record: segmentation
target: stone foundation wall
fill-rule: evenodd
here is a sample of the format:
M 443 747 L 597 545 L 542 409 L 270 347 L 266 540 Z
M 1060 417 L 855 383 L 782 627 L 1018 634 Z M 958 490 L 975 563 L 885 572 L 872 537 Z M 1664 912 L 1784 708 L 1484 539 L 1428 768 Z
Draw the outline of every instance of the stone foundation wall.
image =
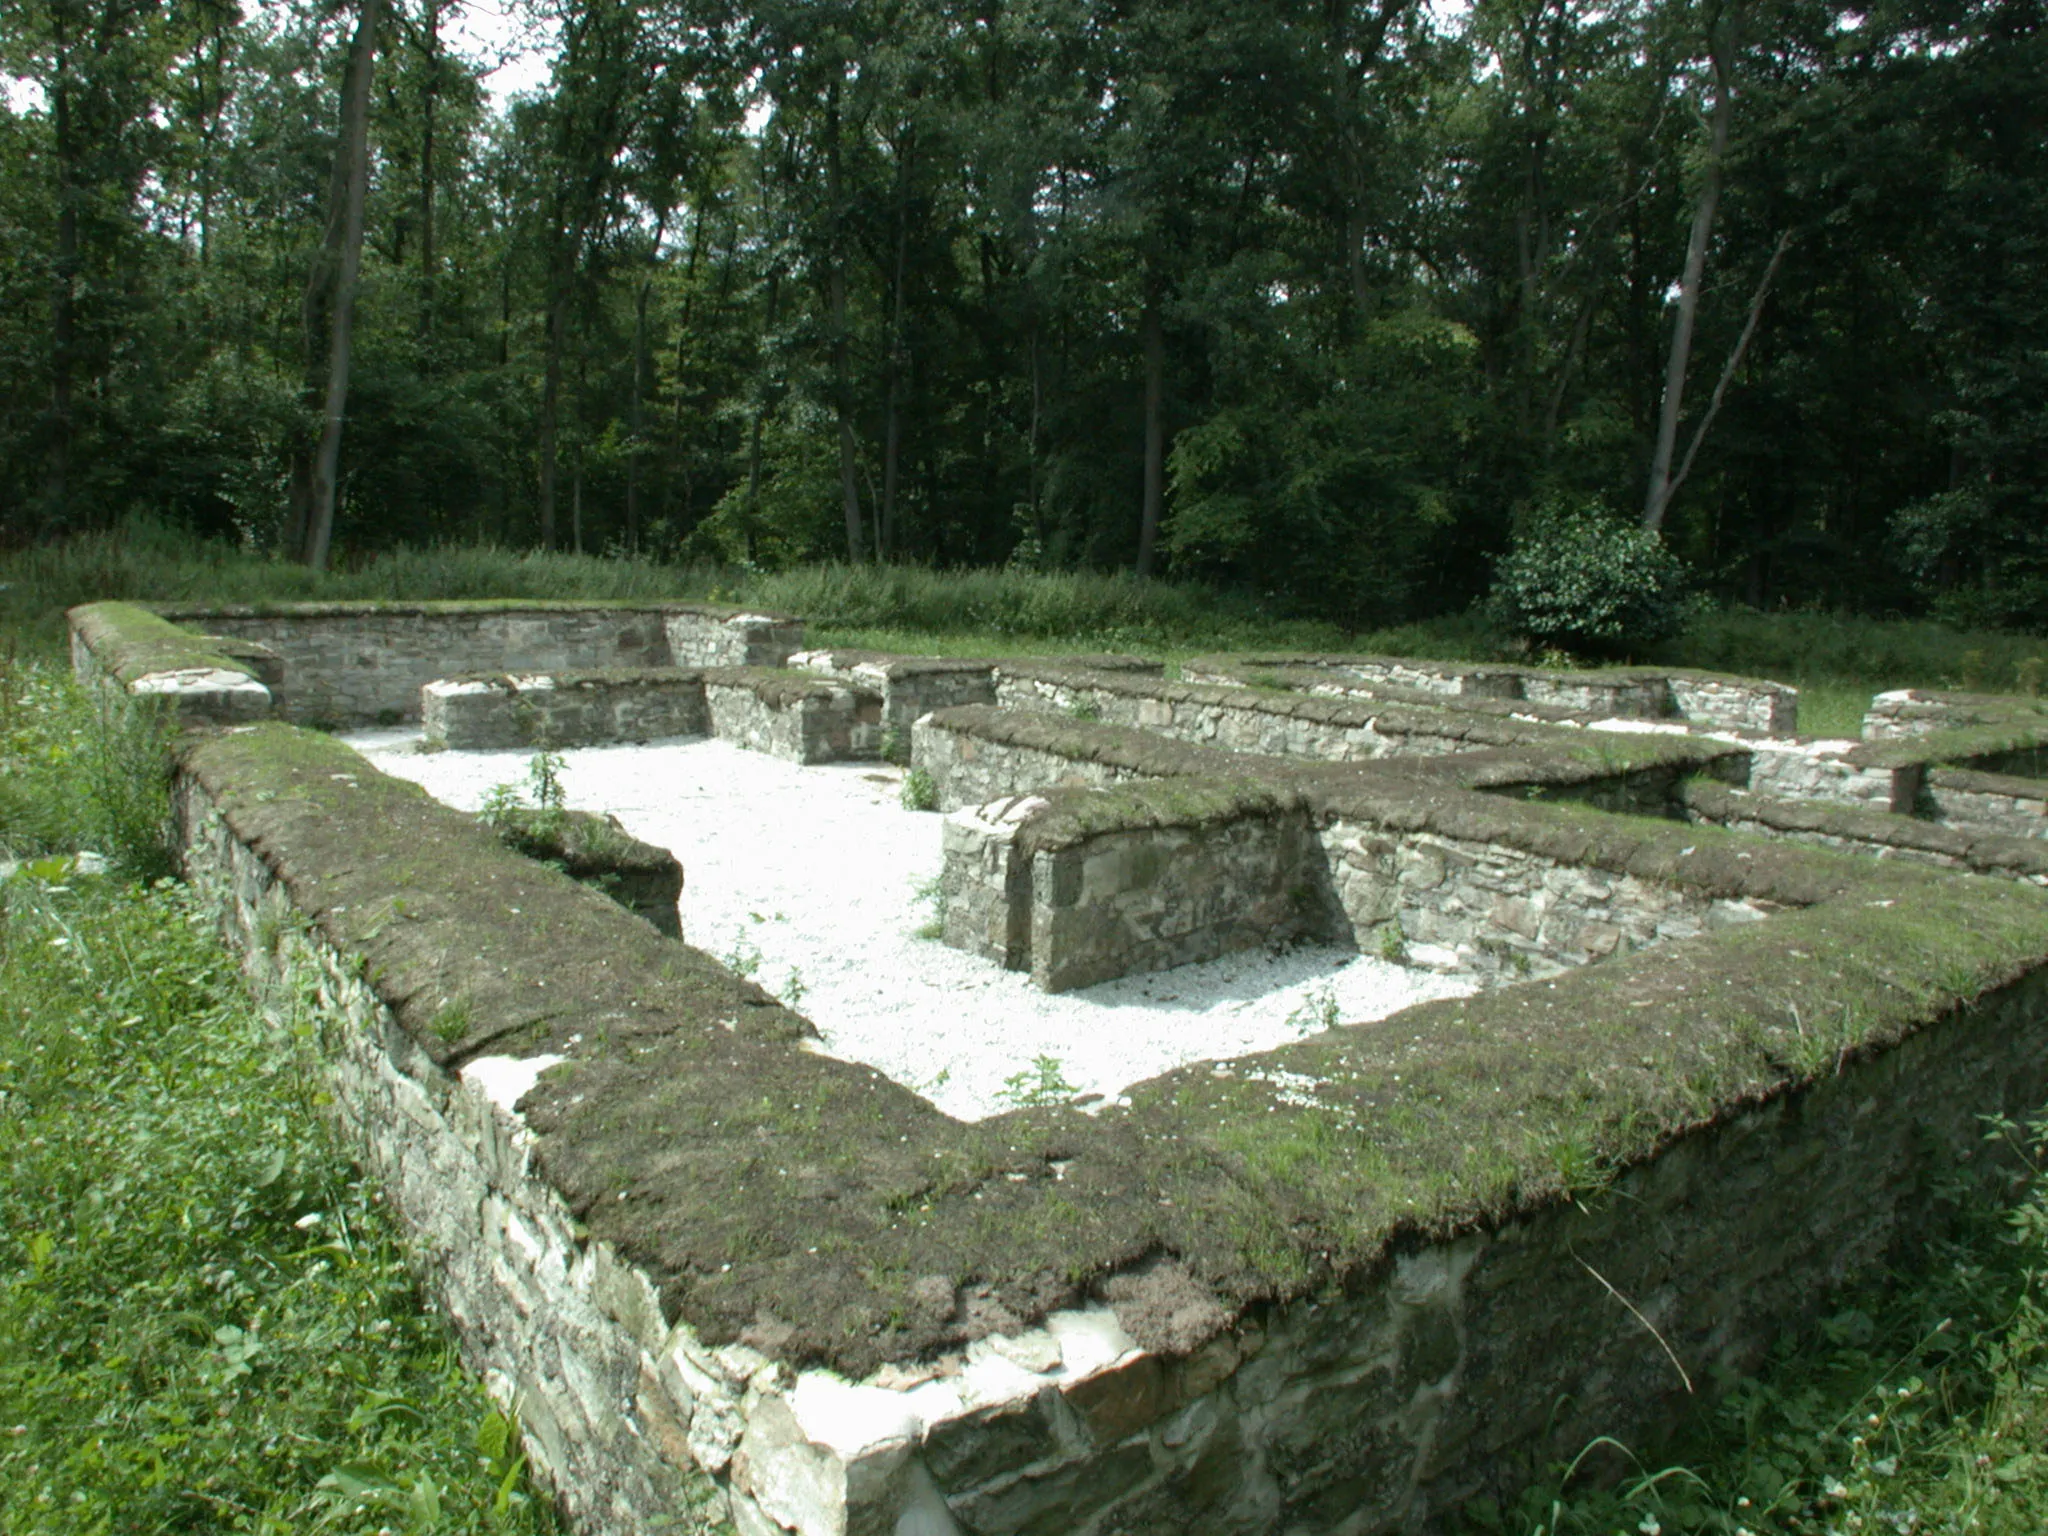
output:
M 1298 937 L 1341 938 L 1363 951 L 1501 982 L 1543 975 L 1760 920 L 1774 910 L 1771 903 L 1558 858 L 1505 840 L 1458 837 L 1412 824 L 1339 818 L 1315 824 L 1300 810 L 1253 812 L 1222 821 L 1148 825 L 1059 838 L 1047 847 L 1038 825 L 1082 803 L 1074 791 L 1007 797 L 948 816 L 944 840 L 945 942 L 1029 973 L 1043 991 L 1063 991 Z M 1085 813 L 1089 821 L 1115 822 L 1114 795 Z
M 1856 748 L 1839 751 L 1812 748 L 1779 749 L 1758 745 L 1751 754 L 1747 786 L 1753 793 L 1789 800 L 1814 800 L 1911 814 L 1918 803 L 1924 771 L 1919 763 L 1899 766 L 1861 762 Z
M 912 763 L 930 775 L 937 795 L 936 810 L 949 812 L 1052 788 L 1105 786 L 1150 776 L 1139 771 L 1111 763 L 1090 761 L 1040 749 L 1009 744 L 948 727 L 943 721 L 922 720 L 913 728 Z
M 810 671 L 881 697 L 881 727 L 900 757 L 908 757 L 912 728 L 918 719 L 934 710 L 969 704 L 995 703 L 994 663 L 933 658 L 899 658 L 863 652 L 810 651 L 791 656 L 789 664 L 793 669 Z
M 710 723 L 700 671 L 650 667 L 645 669 L 547 674 L 500 674 L 439 679 L 423 686 L 421 700 L 422 735 L 427 746 L 466 750 L 577 746 L 710 734 Z
M 1920 808 L 1944 825 L 2013 837 L 2036 839 L 2048 837 L 2048 782 L 1964 770 L 1936 769 L 1928 774 Z
M 803 681 L 769 669 L 710 669 L 703 674 L 704 694 L 711 734 L 744 747 L 801 764 L 880 757 L 880 698 L 820 681 Z
M 1478 842 L 1427 832 L 1392 833 L 1379 826 L 1338 821 L 1320 832 L 1330 884 L 1359 949 L 1468 972 L 1492 983 L 1552 974 L 1581 965 L 1763 919 L 1770 908 L 1751 900 L 1722 898 L 1596 867 L 1571 865 L 1498 842 Z
M 1776 799 L 1732 790 L 1719 784 L 1691 782 L 1681 786 L 1677 803 L 1688 820 L 1754 835 L 2010 879 L 2048 886 L 2048 840 L 1957 826 L 1875 810 Z
M 165 608 L 166 618 L 270 646 L 283 661 L 282 714 L 293 720 L 335 725 L 354 725 L 419 718 L 421 687 L 437 679 L 469 673 L 561 671 L 682 665 L 779 665 L 801 641 L 801 622 L 698 604 L 289 604 L 266 610 Z
M 1989 1171 L 1979 1114 L 2028 1115 L 2048 1096 L 2048 915 L 2030 890 L 1844 861 L 1661 823 L 1603 840 L 1592 813 L 1358 784 L 1352 824 L 1494 845 L 1520 835 L 1543 858 L 1676 870 L 1705 898 L 1767 866 L 1807 909 L 1582 970 L 1141 1083 L 1098 1117 L 1055 1106 L 964 1127 L 868 1071 L 822 1057 L 772 1000 L 370 769 L 335 742 L 269 725 L 194 746 L 177 786 L 188 864 L 276 1009 L 316 1021 L 344 1115 L 415 1237 L 421 1268 L 495 1392 L 519 1411 L 532 1458 L 585 1532 L 655 1531 L 716 1479 L 744 1536 L 1317 1536 L 1421 1529 L 1608 1434 L 1639 1444 L 1724 1368 L 1754 1365 L 1779 1329 L 1816 1314 L 1831 1286 L 1913 1245 L 1958 1174 Z M 450 1008 L 465 987 L 483 989 L 473 1017 Z M 1944 951 L 1942 933 L 1970 931 L 1968 952 Z
M 1201 686 L 1015 667 L 998 671 L 995 702 L 1006 708 L 1053 713 L 1140 729 L 1168 738 L 1231 751 L 1336 762 L 1356 762 L 1396 756 L 1427 756 L 1490 748 L 1544 737 L 1544 726 L 1435 710 L 1237 688 Z
M 1303 814 L 1245 817 L 1214 826 L 1150 828 L 1108 833 L 1056 848 L 1020 846 L 1016 835 L 1048 801 L 1026 796 L 959 811 L 946 818 L 942 886 L 945 942 L 1031 974 L 1034 984 L 1047 993 L 1077 989 L 1126 975 L 1163 970 L 1266 944 L 1324 933 L 1329 919 L 1311 872 L 1318 849 Z
M 1426 661 L 1408 658 L 1333 656 L 1201 657 L 1185 665 L 1181 673 L 1191 681 L 1240 683 L 1260 672 L 1306 690 L 1341 690 L 1350 682 L 1366 690 L 1383 685 L 1464 699 L 1517 700 L 1604 717 L 1657 719 L 1675 716 L 1694 726 L 1788 736 L 1797 729 L 1797 690 L 1765 680 L 1697 672 L 1628 669 L 1600 672 L 1563 672 L 1542 668 Z
M 270 717 L 276 707 L 275 688 L 281 678 L 280 660 L 264 646 L 182 630 L 144 609 L 121 602 L 77 606 L 68 612 L 72 673 L 83 682 L 117 687 L 137 697 L 158 700 L 180 720 L 188 723 L 223 724 Z
M 314 1022 L 338 1118 L 395 1209 L 429 1293 L 455 1324 L 466 1359 L 502 1405 L 517 1413 L 536 1478 L 563 1500 L 577 1529 L 592 1536 L 640 1536 L 653 1513 L 689 1507 L 692 1462 L 730 1460 L 747 1371 L 663 1328 L 648 1282 L 603 1246 L 579 1238 L 579 1220 L 533 1168 L 533 1138 L 511 1106 L 534 1067 L 500 1058 L 482 1058 L 457 1074 L 439 1069 L 401 1028 L 364 976 L 360 959 L 321 942 L 263 857 L 235 837 L 204 787 L 187 775 L 176 786 L 185 876 L 218 910 L 259 1000 L 280 1019 Z

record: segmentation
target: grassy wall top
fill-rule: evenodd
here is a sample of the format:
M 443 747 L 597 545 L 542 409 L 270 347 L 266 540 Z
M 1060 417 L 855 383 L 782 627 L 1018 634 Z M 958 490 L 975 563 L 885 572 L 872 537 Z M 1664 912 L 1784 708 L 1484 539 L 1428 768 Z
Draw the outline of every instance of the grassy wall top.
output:
M 1857 844 L 1919 852 L 1951 859 L 1976 872 L 2048 882 L 2048 840 L 1975 832 L 1870 808 L 1831 802 L 1787 800 L 1736 792 L 1725 785 L 1691 780 L 1678 788 L 1680 804 L 1709 821 L 1728 823 L 1753 822 L 1778 832 L 1834 838 Z M 1990 776 L 1953 775 L 1957 778 L 1973 780 Z M 2027 783 L 2014 780 L 1992 780 L 1998 783 Z
M 1853 893 L 1774 920 L 1487 995 L 1408 1010 L 1397 1027 L 1339 1028 L 1254 1059 L 1263 1071 L 1222 1076 L 1201 1064 L 1148 1082 L 1098 1116 L 1047 1106 L 964 1126 L 870 1071 L 801 1049 L 805 1026 L 759 990 L 560 876 L 509 853 L 472 821 L 379 774 L 337 742 L 277 725 L 220 736 L 187 752 L 183 767 L 276 872 L 320 935 L 349 956 L 432 1057 L 451 1068 L 481 1053 L 566 1054 L 521 1104 L 538 1136 L 537 1163 L 588 1229 L 656 1277 L 668 1317 L 685 1317 L 714 1343 L 744 1336 L 790 1364 L 822 1362 L 857 1376 L 886 1360 L 928 1355 L 1098 1293 L 1109 1277 L 1160 1254 L 1172 1254 L 1210 1301 L 1174 1314 L 1124 1313 L 1140 1343 L 1185 1350 L 1261 1300 L 1302 1296 L 1355 1279 L 1415 1239 L 1449 1235 L 1567 1197 L 1595 1170 L 1618 1167 L 1922 1029 L 2048 961 L 2048 901 L 2027 887 L 1857 863 Z M 1552 817 L 1558 807 L 1498 807 Z
M 707 687 L 742 688 L 773 709 L 785 709 L 809 700 L 827 701 L 844 696 L 850 690 L 848 685 L 799 670 L 761 667 L 711 667 L 701 669 L 701 678 Z
M 1440 698 L 1432 702 L 1383 702 L 1343 696 L 1322 696 L 1219 685 L 1174 682 L 1034 663 L 1003 662 L 1000 668 L 1005 675 L 1074 692 L 1092 692 L 1140 700 L 1155 699 L 1202 708 L 1214 707 L 1324 724 L 1341 729 L 1371 728 L 1382 735 L 1434 736 L 1482 745 L 1506 746 L 1552 738 L 1553 726 L 1513 716 L 1523 711 L 1482 712 L 1462 708 L 1465 701 Z
M 546 671 L 480 672 L 454 674 L 438 681 L 456 684 L 480 684 L 501 692 L 518 693 L 527 679 L 543 678 L 546 686 L 558 690 L 585 690 L 589 691 L 654 689 L 702 683 L 705 671 L 700 668 L 657 667 L 622 667 L 618 668 L 581 668 Z
M 259 663 L 231 643 L 191 632 L 143 606 L 121 602 L 106 602 L 78 606 L 68 611 L 67 620 L 101 667 L 125 686 L 149 675 L 189 670 L 214 670 L 240 674 L 259 681 Z
M 167 618 L 186 622 L 222 619 L 340 619 L 391 616 L 458 616 L 529 612 L 562 613 L 636 612 L 693 614 L 720 620 L 746 616 L 781 622 L 798 622 L 789 616 L 747 607 L 674 600 L 582 600 L 509 598 L 454 600 L 382 600 L 368 599 L 268 602 L 211 606 L 200 604 L 150 604 L 153 609 Z
M 1565 670 L 1500 662 L 1468 662 L 1388 655 L 1314 653 L 1270 653 L 1262 654 L 1222 654 L 1197 657 L 1184 664 L 1187 670 L 1229 675 L 1262 672 L 1272 673 L 1334 671 L 1364 667 L 1394 667 L 1485 684 L 1491 681 L 1519 685 L 1522 679 L 1540 679 L 1554 684 L 1607 686 L 1653 683 L 1674 678 L 1723 683 L 1763 691 L 1791 691 L 1789 686 L 1766 679 L 1686 667 L 1640 666 Z
M 1857 767 L 1890 770 L 1920 766 L 1955 765 L 1983 762 L 1998 765 L 1999 760 L 2036 753 L 2048 746 L 2048 714 L 2019 714 L 2009 720 L 1859 744 L 1844 755 L 1846 761 Z

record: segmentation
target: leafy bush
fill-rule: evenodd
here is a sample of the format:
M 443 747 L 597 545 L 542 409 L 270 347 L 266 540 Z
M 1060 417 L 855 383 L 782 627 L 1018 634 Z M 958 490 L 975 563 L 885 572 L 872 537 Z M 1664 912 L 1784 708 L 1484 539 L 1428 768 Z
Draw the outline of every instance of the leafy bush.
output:
M 1535 516 L 1498 567 L 1491 602 L 1494 617 L 1508 632 L 1536 646 L 1596 657 L 1625 656 L 1681 630 L 1691 613 L 1684 595 L 1684 566 L 1656 534 L 1625 521 L 1597 503 L 1577 506 L 1549 503 Z

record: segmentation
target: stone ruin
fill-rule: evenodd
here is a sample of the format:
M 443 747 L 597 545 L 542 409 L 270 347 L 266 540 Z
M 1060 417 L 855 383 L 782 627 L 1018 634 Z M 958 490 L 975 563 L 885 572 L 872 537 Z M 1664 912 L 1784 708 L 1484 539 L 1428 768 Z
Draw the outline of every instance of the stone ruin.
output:
M 2006 1177 L 1978 1117 L 2032 1113 L 2048 1096 L 2046 715 L 2033 701 L 1949 694 L 1880 694 L 1856 743 L 1800 740 L 1790 688 L 1669 670 L 1574 673 L 1348 656 L 1213 657 L 1163 673 L 1131 658 L 961 661 L 805 650 L 797 620 L 710 606 L 498 603 L 73 610 L 80 673 L 173 704 L 189 721 L 174 796 L 187 875 L 216 905 L 267 1008 L 316 1023 L 341 1118 L 411 1231 L 420 1270 L 494 1394 L 518 1414 L 535 1471 L 583 1532 L 658 1530 L 710 1476 L 744 1535 L 1391 1532 L 1517 1486 L 1603 1435 L 1638 1444 L 1823 1306 L 1828 1289 L 1909 1251 L 1956 1175 Z M 818 1054 L 808 1022 L 742 977 L 305 726 L 413 719 L 451 748 L 715 735 L 799 761 L 889 755 L 925 774 L 945 816 L 946 939 L 1057 990 L 1301 934 L 1478 976 L 1483 992 L 1149 1080 L 1094 1115 L 1050 1104 L 963 1124 L 871 1069 Z

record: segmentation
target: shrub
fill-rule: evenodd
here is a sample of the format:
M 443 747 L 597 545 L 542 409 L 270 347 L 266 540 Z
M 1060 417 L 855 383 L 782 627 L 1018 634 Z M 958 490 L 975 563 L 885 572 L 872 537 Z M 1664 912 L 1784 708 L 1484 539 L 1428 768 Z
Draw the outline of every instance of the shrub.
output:
M 1499 564 L 1490 604 L 1494 620 L 1516 637 L 1536 647 L 1598 657 L 1624 656 L 1679 631 L 1691 614 L 1684 593 L 1684 567 L 1655 534 L 1623 520 L 1598 503 L 1576 506 L 1551 502 L 1534 517 Z

